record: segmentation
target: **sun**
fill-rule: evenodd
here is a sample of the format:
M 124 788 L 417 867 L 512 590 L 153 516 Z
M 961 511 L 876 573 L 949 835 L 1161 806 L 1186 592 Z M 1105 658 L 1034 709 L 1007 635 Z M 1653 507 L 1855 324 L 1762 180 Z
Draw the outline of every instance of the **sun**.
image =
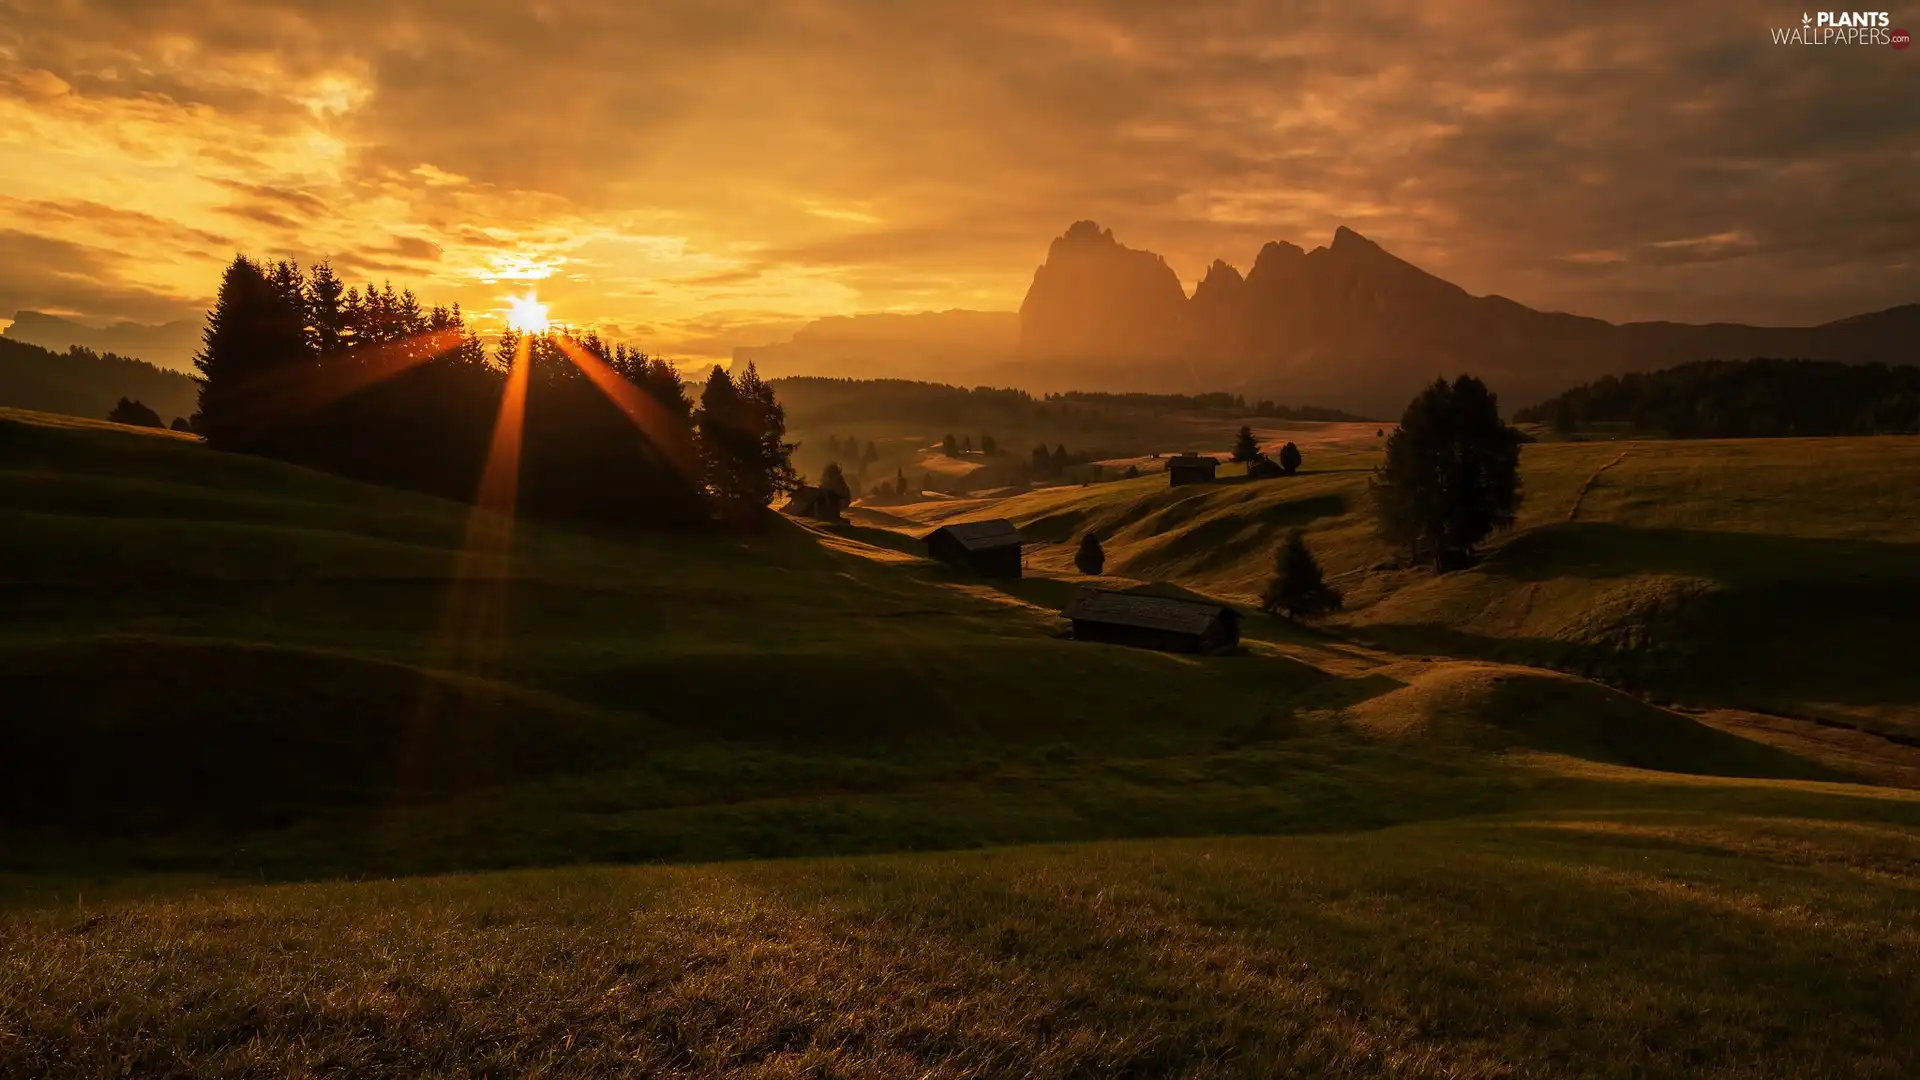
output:
M 522 333 L 541 334 L 548 332 L 551 325 L 548 315 L 548 305 L 539 302 L 532 291 L 521 297 L 509 297 L 508 325 L 514 330 Z

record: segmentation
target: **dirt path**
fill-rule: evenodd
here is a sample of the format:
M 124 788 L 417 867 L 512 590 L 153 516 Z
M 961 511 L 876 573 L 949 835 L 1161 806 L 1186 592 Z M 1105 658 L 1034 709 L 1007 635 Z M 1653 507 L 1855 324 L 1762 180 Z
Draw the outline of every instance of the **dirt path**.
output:
M 1600 467 L 1588 478 L 1579 491 L 1566 519 L 1570 523 L 1576 520 L 1588 493 L 1604 473 L 1621 463 L 1630 451 L 1622 450 L 1615 458 Z

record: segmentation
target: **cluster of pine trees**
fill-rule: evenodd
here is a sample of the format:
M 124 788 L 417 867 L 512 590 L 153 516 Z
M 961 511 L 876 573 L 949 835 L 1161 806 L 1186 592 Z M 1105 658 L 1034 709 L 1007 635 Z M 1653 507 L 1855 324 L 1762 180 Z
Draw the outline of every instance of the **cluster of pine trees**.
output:
M 193 427 L 215 448 L 272 457 L 359 479 L 464 500 L 473 499 L 509 393 L 524 394 L 519 435 L 517 506 L 524 512 L 648 525 L 677 525 L 748 516 L 795 482 L 781 409 L 771 389 L 751 368 L 736 379 L 716 367 L 695 405 L 671 363 L 591 335 L 506 333 L 490 348 L 456 306 L 427 308 L 409 291 L 348 288 L 324 262 L 306 271 L 289 261 L 263 264 L 241 256 L 229 265 L 196 362 L 202 387 Z
M 1704 360 L 1648 373 L 1608 376 L 1516 413 L 1516 421 L 1546 422 L 1563 432 L 1602 425 L 1623 425 L 1637 431 L 1658 432 L 1677 438 L 1716 438 L 1898 434 L 1920 433 L 1920 367 L 1761 358 L 1743 361 Z

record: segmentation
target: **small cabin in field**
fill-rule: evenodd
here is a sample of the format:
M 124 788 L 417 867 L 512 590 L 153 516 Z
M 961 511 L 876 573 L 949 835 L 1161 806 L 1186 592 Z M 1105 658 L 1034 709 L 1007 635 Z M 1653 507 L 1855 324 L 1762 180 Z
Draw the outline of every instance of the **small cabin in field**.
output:
M 1238 645 L 1239 613 L 1229 606 L 1209 602 L 1108 591 L 1088 587 L 1081 590 L 1061 614 L 1072 623 L 1074 639 L 1185 653 L 1220 652 Z
M 793 491 L 782 512 L 792 516 L 831 522 L 843 521 L 842 512 L 848 503 L 847 499 L 837 492 L 809 485 L 802 485 Z
M 1011 521 L 1004 518 L 945 525 L 924 537 L 929 557 L 986 577 L 1016 579 L 1021 577 L 1021 535 Z
M 1188 453 L 1167 459 L 1165 469 L 1170 479 L 1170 486 L 1180 486 L 1188 484 L 1215 481 L 1219 461 L 1215 457 Z

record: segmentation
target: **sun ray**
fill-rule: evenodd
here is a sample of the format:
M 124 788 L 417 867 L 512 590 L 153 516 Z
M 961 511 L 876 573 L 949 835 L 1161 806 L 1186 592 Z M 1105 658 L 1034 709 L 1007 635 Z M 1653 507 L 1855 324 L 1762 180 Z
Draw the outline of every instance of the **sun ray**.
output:
M 497 656 L 503 623 L 505 586 L 511 572 L 511 549 L 515 530 L 518 483 L 531 364 L 531 338 L 521 337 L 515 350 L 474 501 L 468 513 L 463 542 L 455 561 L 450 597 L 441 635 L 444 655 L 457 667 L 486 669 Z
M 554 339 L 559 348 L 659 451 L 681 475 L 690 479 L 699 476 L 698 460 L 691 432 L 685 423 L 667 411 L 658 401 L 613 370 L 602 360 L 567 336 L 561 335 Z
M 356 348 L 318 363 L 289 365 L 248 377 L 246 392 L 237 402 L 233 422 L 244 431 L 258 433 L 278 423 L 318 411 L 354 393 L 393 378 L 457 347 L 462 341 L 462 331 L 453 328 L 425 331 L 392 341 Z
M 507 592 L 509 588 L 519 472 L 531 362 L 531 339 L 522 335 L 515 350 L 474 501 L 467 514 L 462 546 L 456 555 L 434 651 L 438 666 L 469 678 L 459 682 L 431 679 L 424 684 L 415 717 L 397 753 L 402 784 L 423 783 L 430 773 L 438 740 L 459 737 L 443 721 L 457 722 L 478 710 L 501 707 L 499 695 L 491 689 L 505 652 Z

